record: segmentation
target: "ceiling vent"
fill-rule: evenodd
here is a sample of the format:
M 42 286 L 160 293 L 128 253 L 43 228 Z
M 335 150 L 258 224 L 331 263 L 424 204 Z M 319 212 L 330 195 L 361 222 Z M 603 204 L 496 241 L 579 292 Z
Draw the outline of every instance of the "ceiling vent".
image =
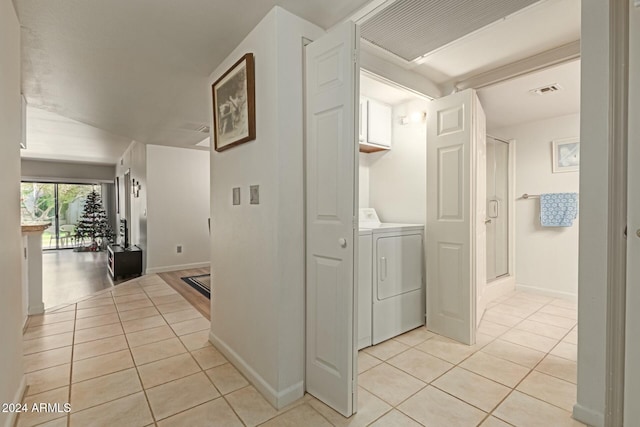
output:
M 180 126 L 179 125 L 179 129 L 203 133 L 207 133 L 206 134 L 210 133 L 210 128 L 208 125 L 193 123 L 186 123 Z
M 408 61 L 414 61 L 464 36 L 510 15 L 537 2 L 538 0 L 397 0 L 362 24 L 361 37 L 373 44 Z
M 530 90 L 531 93 L 538 95 L 543 95 L 551 93 L 556 92 L 562 89 L 562 88 L 559 84 L 555 83 L 546 86 Z

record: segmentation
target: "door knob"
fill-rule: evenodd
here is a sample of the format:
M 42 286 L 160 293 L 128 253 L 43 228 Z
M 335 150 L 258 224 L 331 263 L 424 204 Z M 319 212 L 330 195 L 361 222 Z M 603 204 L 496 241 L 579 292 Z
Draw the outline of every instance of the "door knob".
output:
M 492 223 L 492 219 L 487 219 L 483 222 L 486 224 L 488 224 Z
M 340 246 L 340 247 L 345 248 L 347 247 L 347 240 L 344 238 L 339 238 L 338 242 Z

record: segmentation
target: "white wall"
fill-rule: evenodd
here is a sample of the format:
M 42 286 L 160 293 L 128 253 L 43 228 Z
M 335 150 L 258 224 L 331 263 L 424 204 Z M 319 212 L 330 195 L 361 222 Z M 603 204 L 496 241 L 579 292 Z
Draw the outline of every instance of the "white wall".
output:
M 255 55 L 257 139 L 220 153 L 211 151 L 212 282 L 211 339 L 250 379 L 262 394 L 275 406 L 280 407 L 302 396 L 304 389 L 304 266 L 303 129 L 302 38 L 315 39 L 324 33 L 321 29 L 276 6 L 210 76 L 211 84 L 245 53 L 251 52 Z M 260 185 L 260 205 L 248 205 L 249 185 Z M 232 187 L 241 187 L 241 206 L 232 206 Z
M 49 182 L 73 182 L 86 183 L 113 182 L 115 171 L 115 165 L 107 165 L 80 163 L 62 162 L 22 159 L 21 162 L 22 180 L 39 180 Z
M 516 195 L 515 206 L 515 261 L 516 283 L 519 288 L 567 297 L 576 297 L 578 288 L 578 245 L 579 217 L 571 228 L 555 228 L 541 227 L 539 219 L 539 199 L 521 199 L 523 193 L 534 194 L 561 192 L 579 192 L 579 172 L 559 173 L 552 173 L 552 140 L 580 136 L 580 118 L 579 113 L 550 119 L 544 120 L 489 131 L 493 135 L 507 140 L 516 139 L 515 190 Z
M 582 25 L 581 48 L 581 149 L 580 210 L 581 228 L 579 250 L 578 344 L 578 376 L 577 403 L 574 408 L 574 417 L 593 426 L 604 426 L 606 362 L 607 274 L 608 181 L 609 99 L 610 94 L 609 57 L 609 5 L 612 0 L 583 0 L 581 12 Z
M 370 207 L 370 173 L 369 158 L 369 154 L 365 153 L 359 153 L 359 208 L 365 208 Z
M 24 388 L 24 381 L 22 361 L 22 303 L 20 205 L 20 159 L 19 144 L 21 137 L 21 121 L 20 26 L 11 0 L 0 0 L 0 200 L 2 204 L 0 211 L 0 233 L 2 240 L 0 247 L 0 270 L 3 276 L 0 285 L 0 403 L 20 402 Z M 11 426 L 14 415 L 0 411 L 0 426 Z
M 417 100 L 398 105 L 393 108 L 392 147 L 391 151 L 384 151 L 368 154 L 369 168 L 369 201 L 370 207 L 375 208 L 382 222 L 391 222 L 424 224 L 426 217 L 426 126 L 425 122 L 411 123 L 404 125 L 400 124 L 400 118 L 406 116 L 415 111 L 426 111 L 428 101 Z
M 207 151 L 154 145 L 146 145 L 147 163 L 147 265 L 146 269 L 147 273 L 176 270 L 208 266 L 210 257 L 210 243 L 208 225 L 210 205 L 210 155 Z M 183 253 L 177 254 L 176 245 L 183 245 Z

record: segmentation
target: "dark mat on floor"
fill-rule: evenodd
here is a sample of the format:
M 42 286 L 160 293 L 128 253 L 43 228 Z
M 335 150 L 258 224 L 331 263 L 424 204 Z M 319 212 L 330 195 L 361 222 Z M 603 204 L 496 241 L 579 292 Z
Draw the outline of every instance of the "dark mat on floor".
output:
M 195 289 L 203 295 L 210 299 L 211 285 L 211 279 L 210 274 L 203 274 L 194 276 L 182 277 L 181 279 L 185 282 L 190 286 Z

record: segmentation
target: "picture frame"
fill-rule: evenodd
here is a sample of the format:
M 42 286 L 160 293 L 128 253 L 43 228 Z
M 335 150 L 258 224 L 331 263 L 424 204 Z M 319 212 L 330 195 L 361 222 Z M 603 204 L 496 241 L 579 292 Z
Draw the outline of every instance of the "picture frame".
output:
M 120 190 L 119 185 L 120 187 L 120 181 L 119 176 L 116 176 L 114 184 L 115 188 L 116 202 L 116 214 L 120 215 Z
M 552 141 L 552 173 L 576 172 L 579 171 L 580 157 L 580 140 L 577 138 L 570 138 L 555 140 Z
M 220 152 L 249 141 L 256 139 L 255 107 L 255 76 L 254 57 L 253 53 L 247 53 L 231 67 L 212 85 L 213 113 L 214 126 L 212 130 L 215 150 Z

